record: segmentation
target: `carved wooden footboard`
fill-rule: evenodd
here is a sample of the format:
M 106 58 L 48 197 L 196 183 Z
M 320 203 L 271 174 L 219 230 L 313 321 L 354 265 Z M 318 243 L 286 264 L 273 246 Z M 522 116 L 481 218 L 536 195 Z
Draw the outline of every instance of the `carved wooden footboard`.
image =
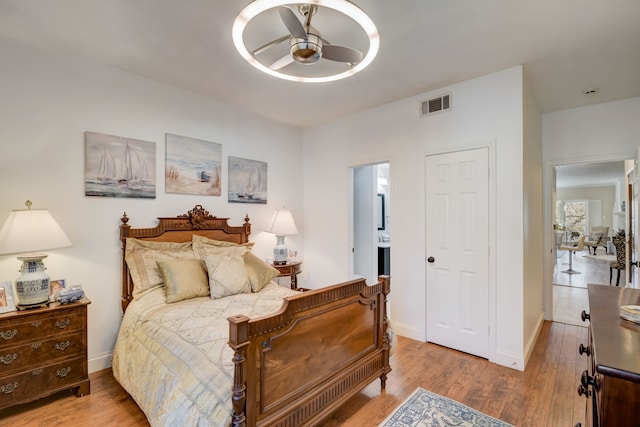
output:
M 387 374 L 391 371 L 389 364 L 389 341 L 387 333 L 386 299 L 390 289 L 389 276 L 380 276 L 377 285 L 367 286 L 363 278 L 288 298 L 279 313 L 268 317 L 253 319 L 240 315 L 229 318 L 230 328 L 229 344 L 234 351 L 233 426 L 299 426 L 316 424 L 379 376 L 384 391 Z

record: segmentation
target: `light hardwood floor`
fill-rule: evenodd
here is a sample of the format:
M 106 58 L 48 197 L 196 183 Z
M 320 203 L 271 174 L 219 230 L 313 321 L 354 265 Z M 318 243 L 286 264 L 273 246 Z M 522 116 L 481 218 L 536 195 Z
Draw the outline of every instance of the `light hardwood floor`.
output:
M 522 372 L 491 363 L 484 359 L 435 345 L 399 337 L 397 349 L 391 358 L 392 371 L 388 378 L 386 392 L 381 393 L 379 380 L 374 382 L 340 408 L 323 423 L 322 427 L 358 427 L 377 426 L 418 386 L 456 400 L 519 427 L 544 427 L 573 426 L 578 422 L 584 422 L 585 399 L 577 395 L 580 373 L 587 368 L 587 358 L 577 353 L 578 344 L 587 342 L 587 328 L 553 322 L 545 322 L 526 369 Z M 66 391 L 52 397 L 0 411 L 0 426 L 148 426 L 146 419 L 135 403 L 113 378 L 110 369 L 90 374 L 92 394 L 79 398 Z
M 553 285 L 553 321 L 587 327 L 580 317 L 580 313 L 584 310 L 588 311 L 588 299 L 587 284 L 609 284 L 609 261 L 615 258 L 604 254 L 603 248 L 599 248 L 596 256 L 590 255 L 587 249 L 573 254 L 572 268 L 581 274 L 570 274 L 564 273 L 568 268 L 568 251 L 559 251 L 554 270 Z M 620 286 L 624 284 L 624 272 L 621 273 Z M 616 274 L 614 270 L 613 275 L 613 282 L 615 286 Z

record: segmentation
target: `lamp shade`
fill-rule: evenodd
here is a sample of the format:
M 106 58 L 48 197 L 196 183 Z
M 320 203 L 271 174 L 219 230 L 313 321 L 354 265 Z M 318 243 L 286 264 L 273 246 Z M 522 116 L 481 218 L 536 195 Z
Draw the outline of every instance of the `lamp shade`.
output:
M 73 245 L 47 209 L 27 209 L 25 210 L 13 210 L 5 222 L 0 232 L 0 254 L 15 254 L 28 253 L 63 248 Z
M 279 209 L 281 210 L 276 210 L 270 227 L 267 231 L 274 234 L 278 236 L 294 235 L 298 233 L 293 217 L 290 211 L 283 209 Z

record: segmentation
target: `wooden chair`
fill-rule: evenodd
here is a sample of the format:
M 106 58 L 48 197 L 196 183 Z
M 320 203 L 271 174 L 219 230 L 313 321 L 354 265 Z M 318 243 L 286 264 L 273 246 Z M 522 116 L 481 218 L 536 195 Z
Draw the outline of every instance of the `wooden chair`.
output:
M 626 244 L 624 238 L 614 238 L 613 242 L 616 252 L 616 261 L 610 261 L 610 278 L 609 283 L 611 284 L 612 279 L 612 275 L 613 269 L 617 270 L 616 286 L 620 286 L 619 285 L 621 270 L 626 270 Z
M 575 251 L 581 252 L 583 250 L 586 236 L 580 236 L 576 245 L 569 245 L 571 246 L 564 245 L 558 246 L 558 250 L 565 250 L 569 252 L 569 268 L 561 272 L 571 274 L 580 274 L 581 272 L 572 269 L 572 256 Z

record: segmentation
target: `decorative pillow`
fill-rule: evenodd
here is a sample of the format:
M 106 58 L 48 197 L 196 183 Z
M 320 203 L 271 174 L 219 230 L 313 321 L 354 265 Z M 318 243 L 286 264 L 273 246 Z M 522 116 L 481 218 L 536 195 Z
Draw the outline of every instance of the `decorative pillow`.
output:
M 279 271 L 249 251 L 247 251 L 243 258 L 253 292 L 259 292 L 272 280 L 279 275 Z
M 181 243 L 146 241 L 133 238 L 127 238 L 126 243 L 125 260 L 129 268 L 134 284 L 133 296 L 136 298 L 144 292 L 148 290 L 163 284 L 163 278 L 156 261 L 180 259 L 195 259 L 193 252 L 191 242 Z
M 204 259 L 208 271 L 210 292 L 211 298 L 215 299 L 237 294 L 251 292 L 251 287 L 246 267 L 244 263 L 243 256 L 248 249 L 242 246 L 228 247 L 217 247 L 211 246 L 202 250 L 205 255 Z
M 158 267 L 162 275 L 166 292 L 166 299 L 167 303 L 177 302 L 183 300 L 197 297 L 208 296 L 210 292 L 207 275 L 203 261 L 198 259 L 177 259 L 175 260 L 157 261 Z
M 254 245 L 254 242 L 250 242 L 242 244 L 241 245 L 233 242 L 223 241 L 211 239 L 203 236 L 196 235 L 192 235 L 193 251 L 198 258 L 204 258 L 203 252 L 202 252 L 204 248 L 213 246 L 214 247 L 235 247 L 240 246 L 252 249 Z
M 279 271 L 266 263 L 248 250 L 243 257 L 245 266 L 250 280 L 251 288 L 253 292 L 258 292 L 279 274 Z M 198 235 L 193 235 L 192 238 L 194 254 L 198 257 L 204 259 L 204 249 L 207 247 L 245 247 L 251 249 L 255 242 L 245 243 L 241 245 L 231 242 L 214 240 Z
M 589 240 L 595 242 L 599 242 L 600 238 L 601 238 L 602 234 L 601 232 L 594 232 L 589 235 Z

